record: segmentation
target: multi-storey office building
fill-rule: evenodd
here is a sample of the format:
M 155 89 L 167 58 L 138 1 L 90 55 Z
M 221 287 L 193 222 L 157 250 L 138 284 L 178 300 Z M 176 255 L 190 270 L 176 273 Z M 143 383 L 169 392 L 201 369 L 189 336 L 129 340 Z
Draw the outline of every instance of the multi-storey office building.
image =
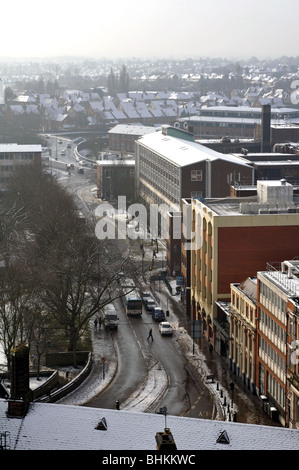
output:
M 256 334 L 256 325 L 257 315 L 256 311 L 257 299 L 257 280 L 255 276 L 254 278 L 248 278 L 241 283 L 231 285 L 230 318 L 230 335 L 229 350 L 230 366 L 236 376 L 241 378 L 244 384 L 254 391 L 255 383 L 255 356 Z
M 140 138 L 136 143 L 136 185 L 137 194 L 143 198 L 148 204 L 166 204 L 174 211 L 180 211 L 182 198 L 221 197 L 229 195 L 230 183 L 234 180 L 252 180 L 253 170 L 249 163 L 243 158 L 230 155 L 225 155 L 203 146 L 194 142 L 194 135 L 169 126 L 162 126 L 162 131 L 148 134 Z
M 299 248 L 299 198 L 293 194 L 293 186 L 283 181 L 259 181 L 257 185 L 257 195 L 245 198 L 225 198 L 218 199 L 192 200 L 191 218 L 192 230 L 201 234 L 201 245 L 191 251 L 191 292 L 192 314 L 194 319 L 202 319 L 203 329 L 203 334 L 207 339 L 212 341 L 216 350 L 224 355 L 229 349 L 228 341 L 223 346 L 227 333 L 227 313 L 218 306 L 220 301 L 228 302 L 230 298 L 230 284 L 242 282 L 246 278 L 256 276 L 257 271 L 265 269 L 269 260 L 290 259 L 297 255 Z
M 299 260 L 293 260 L 280 263 L 269 263 L 266 271 L 258 272 L 258 300 L 257 304 L 258 326 L 257 358 L 256 367 L 256 384 L 259 395 L 266 396 L 269 402 L 269 409 L 274 406 L 278 411 L 281 422 L 286 426 L 297 427 L 299 419 L 298 410 L 299 389 L 298 384 L 298 371 L 297 356 L 293 355 L 292 348 L 296 350 L 293 342 L 297 335 L 297 303 L 299 292 L 299 282 L 298 278 L 299 268 Z
M 287 330 L 288 340 L 288 347 L 287 352 L 288 356 L 287 361 L 287 397 L 286 416 L 288 427 L 296 429 L 299 429 L 299 298 L 296 296 L 288 299 L 287 307 L 288 319 L 288 326 Z M 296 262 L 296 271 L 299 265 Z M 292 264 L 295 263 L 293 259 Z
M 182 118 L 178 121 L 182 127 L 184 126 L 195 135 L 197 139 L 204 138 L 220 138 L 226 136 L 233 138 L 254 138 L 256 125 L 260 125 L 262 118 L 262 108 L 239 106 L 212 106 L 201 109 L 200 116 L 192 116 L 189 118 Z M 299 110 L 292 108 L 273 108 L 271 110 L 271 117 L 272 123 L 277 125 L 296 124 L 299 122 Z
M 14 144 L 8 143 L 10 144 L 0 144 L 0 187 L 5 185 L 9 180 L 12 174 L 15 170 L 18 167 L 25 164 L 33 164 L 41 166 L 41 159 L 42 149 L 41 145 L 24 145 Z

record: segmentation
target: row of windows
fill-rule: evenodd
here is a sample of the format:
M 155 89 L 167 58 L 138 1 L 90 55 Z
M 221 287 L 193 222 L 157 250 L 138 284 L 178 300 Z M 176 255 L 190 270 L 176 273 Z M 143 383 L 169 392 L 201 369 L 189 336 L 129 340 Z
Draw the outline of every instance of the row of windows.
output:
M 21 154 L 17 153 L 18 154 L 6 153 L 2 153 L 4 154 L 0 154 L 0 160 L 14 160 L 12 159 L 19 160 L 31 160 L 34 158 L 33 153 L 25 153 Z
M 177 178 L 177 181 L 179 181 L 180 169 L 175 165 L 169 161 L 161 157 L 154 152 L 149 149 L 140 146 L 140 163 L 145 162 L 149 167 L 153 167 L 155 166 L 159 171 L 163 171 L 163 170 L 169 174 L 170 175 L 172 175 Z
M 277 338 L 285 344 L 286 340 L 286 332 L 278 323 L 277 324 L 273 318 L 261 309 L 259 309 L 259 315 L 260 323 L 270 330 L 270 332 L 274 334 Z
M 287 309 L 287 305 L 286 301 L 282 298 L 268 286 L 262 282 L 260 282 L 260 294 L 264 296 L 266 300 L 268 300 L 273 307 L 275 307 L 281 312 L 285 315 L 286 315 Z M 260 297 L 260 301 L 262 304 L 262 300 Z
M 232 304 L 243 316 L 245 313 L 246 318 L 250 320 L 252 323 L 253 319 L 253 314 L 254 310 L 253 307 L 250 307 L 247 302 L 244 302 L 244 299 L 240 298 L 240 296 L 235 294 L 233 291 L 232 296 Z M 245 307 L 245 312 L 244 309 L 244 305 Z
M 259 337 L 259 349 L 265 353 L 268 357 L 282 372 L 283 373 L 285 373 L 286 363 L 286 362 L 285 358 L 278 353 L 271 345 L 268 341 L 261 337 Z
M 268 381 L 267 390 L 277 403 L 284 409 L 285 407 L 285 392 L 283 388 L 275 379 L 271 374 L 268 374 Z

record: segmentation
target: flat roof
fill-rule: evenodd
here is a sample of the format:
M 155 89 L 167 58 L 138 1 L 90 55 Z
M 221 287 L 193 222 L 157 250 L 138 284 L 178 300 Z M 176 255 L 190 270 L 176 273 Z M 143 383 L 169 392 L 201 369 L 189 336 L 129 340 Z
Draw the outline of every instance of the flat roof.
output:
M 102 166 L 135 166 L 135 160 L 122 160 L 118 159 L 120 160 L 98 160 L 96 161 L 97 165 Z
M 39 144 L 20 145 L 15 143 L 8 143 L 4 144 L 0 144 L 0 153 L 8 153 L 27 152 L 42 152 L 42 146 Z
M 108 131 L 108 134 L 121 134 L 138 135 L 142 135 L 154 132 L 156 132 L 161 129 L 149 126 L 137 125 L 123 124 L 119 124 L 114 127 Z

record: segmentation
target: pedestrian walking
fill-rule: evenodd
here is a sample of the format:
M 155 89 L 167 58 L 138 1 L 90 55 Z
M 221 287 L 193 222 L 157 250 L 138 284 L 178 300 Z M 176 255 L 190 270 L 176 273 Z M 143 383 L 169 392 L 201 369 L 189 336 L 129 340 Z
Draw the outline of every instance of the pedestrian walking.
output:
M 103 318 L 99 317 L 99 327 L 101 330 L 102 319 Z
M 152 341 L 153 341 L 152 328 L 151 328 L 149 332 L 149 334 L 147 338 L 148 341 L 151 337 Z
M 115 406 L 118 411 L 120 409 L 120 405 L 119 400 L 116 400 Z
M 97 322 L 98 322 L 96 318 L 94 321 L 94 328 L 97 329 Z

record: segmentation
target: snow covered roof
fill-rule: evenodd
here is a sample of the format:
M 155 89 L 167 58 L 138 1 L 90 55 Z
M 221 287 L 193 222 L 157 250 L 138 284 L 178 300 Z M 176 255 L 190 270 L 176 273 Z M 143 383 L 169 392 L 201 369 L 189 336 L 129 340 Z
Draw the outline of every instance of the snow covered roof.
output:
M 161 131 L 148 134 L 145 135 L 138 140 L 138 142 L 152 150 L 180 167 L 186 166 L 207 160 L 212 161 L 218 160 L 220 159 L 244 166 L 248 166 L 248 162 L 242 158 L 237 157 L 233 155 L 220 153 L 214 150 L 194 142 L 187 141 L 179 138 L 173 137 L 169 135 L 164 135 Z
M 144 413 L 57 404 L 31 403 L 28 412 L 24 418 L 8 418 L 6 414 L 8 405 L 5 399 L 0 399 L 0 433 L 7 433 L 7 442 L 11 450 L 148 450 L 152 451 L 156 450 L 156 433 L 165 431 L 165 415 Z M 268 426 L 179 417 L 166 415 L 167 426 L 171 431 L 178 450 L 294 450 L 298 449 L 299 430 Z M 224 431 L 227 438 L 226 443 L 217 442 Z M 104 423 L 103 429 L 97 429 L 100 422 Z
M 7 144 L 0 144 L 0 153 L 9 153 L 28 152 L 41 152 L 42 150 L 42 146 L 38 144 L 28 145 L 21 145 L 14 143 L 11 143 Z
M 108 131 L 108 134 L 123 134 L 142 135 L 154 132 L 155 132 L 159 129 L 149 126 L 138 125 L 128 124 L 119 124 L 114 127 Z

